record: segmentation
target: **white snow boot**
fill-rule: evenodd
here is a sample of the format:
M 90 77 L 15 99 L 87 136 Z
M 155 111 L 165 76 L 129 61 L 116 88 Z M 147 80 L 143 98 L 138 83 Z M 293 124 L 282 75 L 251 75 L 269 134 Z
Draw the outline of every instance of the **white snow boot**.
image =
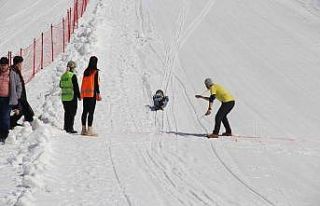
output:
M 90 127 L 89 125 L 86 135 L 89 136 L 97 136 L 96 132 L 95 134 L 91 125 L 91 127 Z
M 85 125 L 82 125 L 81 135 L 87 135 L 87 130 Z

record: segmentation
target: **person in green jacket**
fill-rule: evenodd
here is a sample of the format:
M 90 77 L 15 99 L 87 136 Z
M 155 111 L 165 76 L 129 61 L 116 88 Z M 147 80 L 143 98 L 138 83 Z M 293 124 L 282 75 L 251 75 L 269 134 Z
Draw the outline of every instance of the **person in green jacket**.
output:
M 78 99 L 79 101 L 80 99 L 80 93 L 77 79 L 76 75 L 74 71 L 76 67 L 76 63 L 73 61 L 69 61 L 67 65 L 67 69 L 65 73 L 61 76 L 60 83 L 60 88 L 62 89 L 62 93 L 61 96 L 64 109 L 65 113 L 64 114 L 64 130 L 69 133 L 76 133 L 78 132 L 74 130 L 74 120 L 77 110 Z

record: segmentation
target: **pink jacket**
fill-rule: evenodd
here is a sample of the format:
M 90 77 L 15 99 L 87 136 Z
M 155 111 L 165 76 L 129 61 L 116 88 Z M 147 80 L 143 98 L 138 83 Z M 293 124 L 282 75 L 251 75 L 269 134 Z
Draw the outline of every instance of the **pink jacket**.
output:
M 10 75 L 9 77 L 10 71 L 10 70 L 7 71 L 2 73 L 1 71 L 0 74 L 0 97 L 9 97 L 10 80 Z

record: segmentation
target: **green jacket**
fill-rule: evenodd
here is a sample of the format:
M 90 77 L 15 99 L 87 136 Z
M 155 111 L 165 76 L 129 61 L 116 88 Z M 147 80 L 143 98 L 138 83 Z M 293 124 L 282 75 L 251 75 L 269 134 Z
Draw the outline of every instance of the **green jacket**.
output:
M 73 75 L 76 75 L 73 72 L 67 71 L 61 76 L 60 83 L 60 87 L 62 90 L 62 95 L 61 93 L 62 101 L 72 101 L 74 97 L 74 86 L 72 80 Z

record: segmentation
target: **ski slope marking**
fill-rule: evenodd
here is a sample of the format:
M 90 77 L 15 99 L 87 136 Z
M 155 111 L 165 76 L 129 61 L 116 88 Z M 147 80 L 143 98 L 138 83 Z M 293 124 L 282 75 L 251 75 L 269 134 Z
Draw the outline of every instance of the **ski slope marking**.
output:
M 204 8 L 197 17 L 193 20 L 185 31 L 182 38 L 178 40 L 180 41 L 179 45 L 179 49 L 181 48 L 190 36 L 203 21 L 207 15 L 209 13 L 216 2 L 216 0 L 209 0 L 205 6 L 204 7 Z
M 129 197 L 126 192 L 126 190 L 121 181 L 116 168 L 113 158 L 111 148 L 111 141 L 109 138 L 109 146 L 106 141 L 105 143 L 107 150 L 108 148 L 110 158 L 112 165 L 113 171 L 119 186 L 129 206 L 133 205 L 132 204 Z
M 238 181 L 243 185 L 250 191 L 254 194 L 261 198 L 262 199 L 267 203 L 270 205 L 275 206 L 277 206 L 274 203 L 261 194 L 248 184 L 244 181 L 230 169 L 228 165 L 224 162 L 216 150 L 216 148 L 214 146 L 212 141 L 210 141 L 211 148 L 213 153 L 215 157 L 217 157 L 219 161 L 228 172 L 231 175 Z

